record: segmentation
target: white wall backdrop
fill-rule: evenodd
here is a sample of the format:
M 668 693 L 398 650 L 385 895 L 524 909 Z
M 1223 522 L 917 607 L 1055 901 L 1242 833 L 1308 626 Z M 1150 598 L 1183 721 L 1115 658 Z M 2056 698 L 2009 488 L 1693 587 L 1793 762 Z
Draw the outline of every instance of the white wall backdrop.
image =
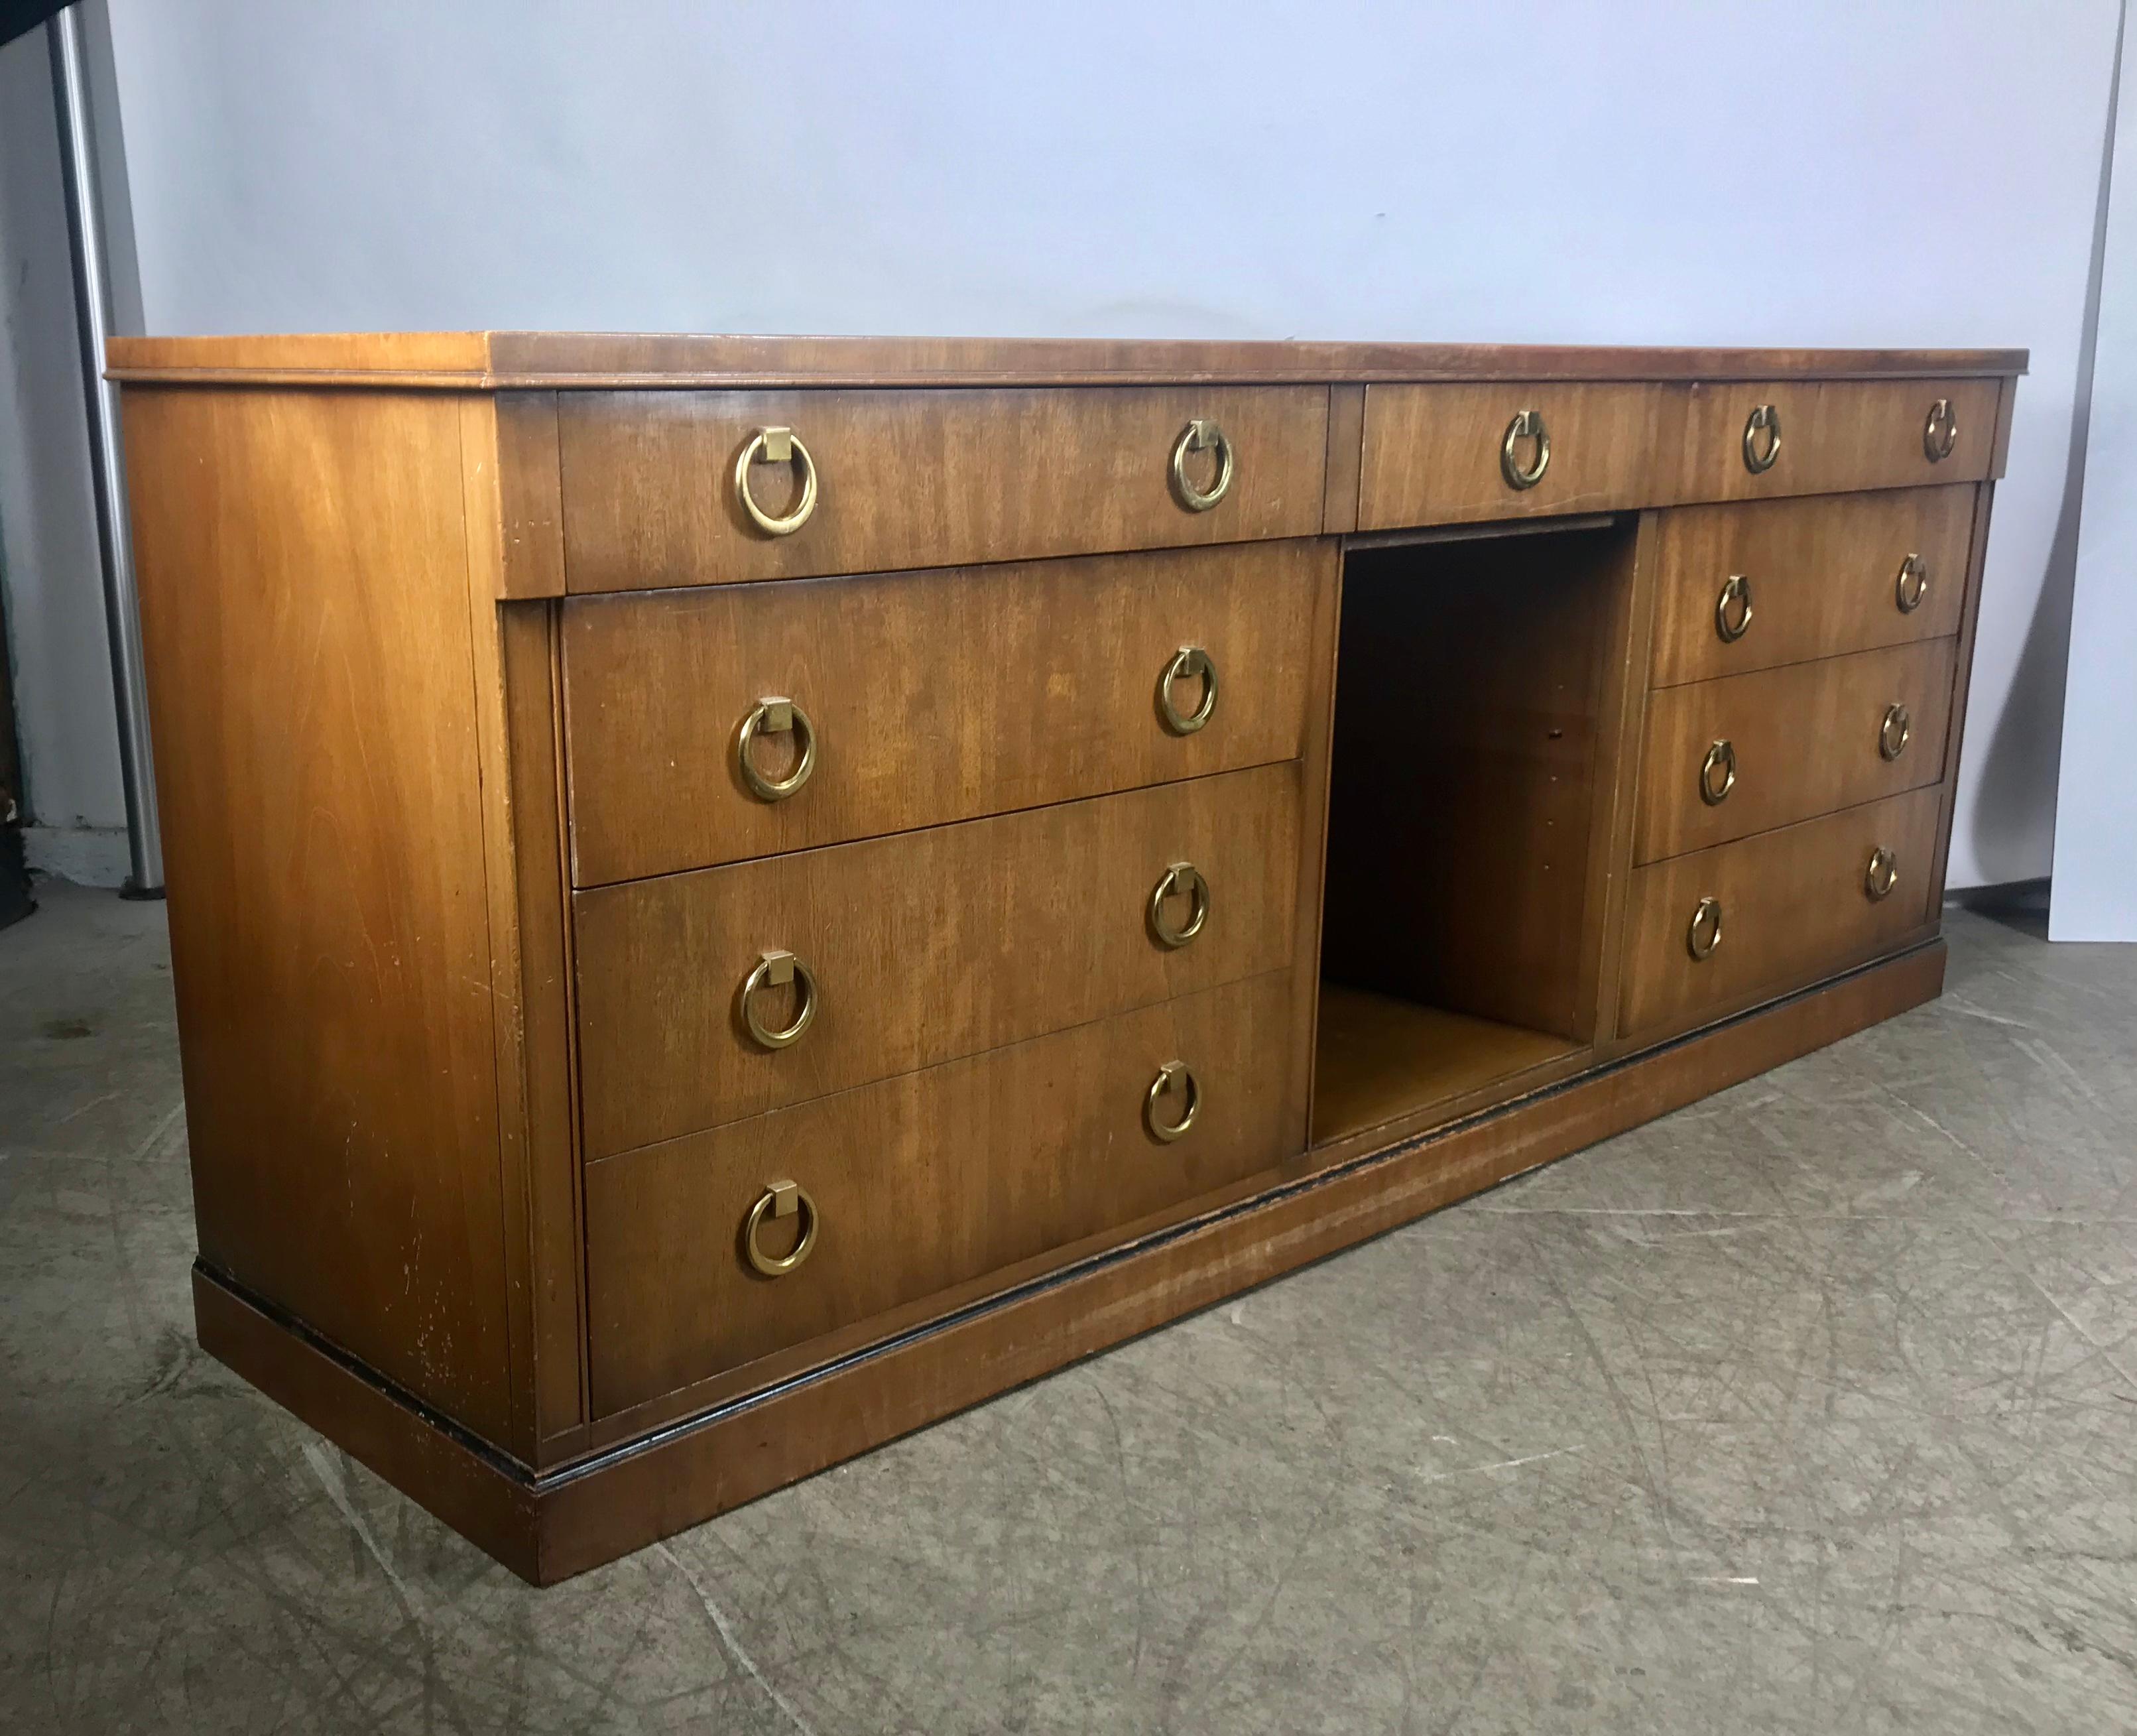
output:
M 635 0 L 626 6 L 464 0 L 329 7 L 270 0 L 110 0 L 147 326 L 154 332 L 494 327 L 2030 347 L 2033 354 L 1995 521 L 1952 874 L 1960 886 L 2047 871 L 2073 535 L 2065 535 L 2074 380 L 2103 151 L 2117 0 L 2019 7 L 2005 1 L 1477 6 L 1364 0 L 1166 7 L 1119 0 L 1054 7 Z

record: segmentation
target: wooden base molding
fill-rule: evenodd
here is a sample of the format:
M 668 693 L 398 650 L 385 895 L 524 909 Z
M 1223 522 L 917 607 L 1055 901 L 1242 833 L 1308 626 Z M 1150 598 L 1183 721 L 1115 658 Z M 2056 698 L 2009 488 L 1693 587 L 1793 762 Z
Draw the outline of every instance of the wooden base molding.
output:
M 1000 1393 L 1667 1113 L 1936 997 L 1943 985 L 1946 947 L 1937 939 L 1852 974 L 1487 1111 L 1311 1172 L 1244 1201 L 1142 1237 L 606 1453 L 540 1474 L 488 1447 L 389 1382 L 201 1264 L 193 1275 L 197 1324 L 202 1348 L 530 1582 L 554 1584 Z

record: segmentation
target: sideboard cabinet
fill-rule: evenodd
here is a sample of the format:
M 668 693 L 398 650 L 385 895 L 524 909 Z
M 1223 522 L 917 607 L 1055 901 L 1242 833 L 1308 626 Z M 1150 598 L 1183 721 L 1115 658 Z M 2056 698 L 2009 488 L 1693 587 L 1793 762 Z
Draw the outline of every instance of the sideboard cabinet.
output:
M 1526 349 L 1377 345 L 778 339 L 494 334 L 119 342 L 200 1250 L 193 1290 L 203 1346 L 484 1548 L 535 1581 L 562 1578 L 1921 1002 L 1942 985 L 1939 913 L 1992 482 L 2000 474 L 2022 354 Z

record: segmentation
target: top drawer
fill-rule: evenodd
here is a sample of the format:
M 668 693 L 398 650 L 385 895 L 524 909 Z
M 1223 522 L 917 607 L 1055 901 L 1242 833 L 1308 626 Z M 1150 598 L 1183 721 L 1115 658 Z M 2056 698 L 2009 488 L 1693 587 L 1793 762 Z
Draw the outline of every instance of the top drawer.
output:
M 1640 384 L 1516 383 L 1370 386 L 1366 390 L 1358 520 L 1360 531 L 1645 505 L 1655 496 L 1657 436 L 1664 407 L 1681 402 L 1680 392 Z
M 1697 502 L 1980 480 L 1989 475 L 2002 388 L 1998 379 L 1704 383 L 1691 388 L 1674 500 Z
M 577 592 L 663 588 L 1317 534 L 1321 527 L 1327 429 L 1327 391 L 1319 386 L 1147 388 L 669 391 L 563 393 L 558 408 L 567 590 Z

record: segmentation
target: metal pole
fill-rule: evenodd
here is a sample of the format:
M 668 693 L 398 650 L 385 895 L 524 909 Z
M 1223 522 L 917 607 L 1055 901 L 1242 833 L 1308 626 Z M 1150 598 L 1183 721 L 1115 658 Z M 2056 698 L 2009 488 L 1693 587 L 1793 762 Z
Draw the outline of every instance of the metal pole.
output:
M 130 875 L 121 896 L 157 899 L 163 895 L 163 867 L 149 737 L 142 646 L 127 505 L 117 388 L 105 378 L 106 343 L 114 318 L 80 8 L 71 4 L 50 18 L 47 27 L 71 240 L 103 580 L 129 836 Z

